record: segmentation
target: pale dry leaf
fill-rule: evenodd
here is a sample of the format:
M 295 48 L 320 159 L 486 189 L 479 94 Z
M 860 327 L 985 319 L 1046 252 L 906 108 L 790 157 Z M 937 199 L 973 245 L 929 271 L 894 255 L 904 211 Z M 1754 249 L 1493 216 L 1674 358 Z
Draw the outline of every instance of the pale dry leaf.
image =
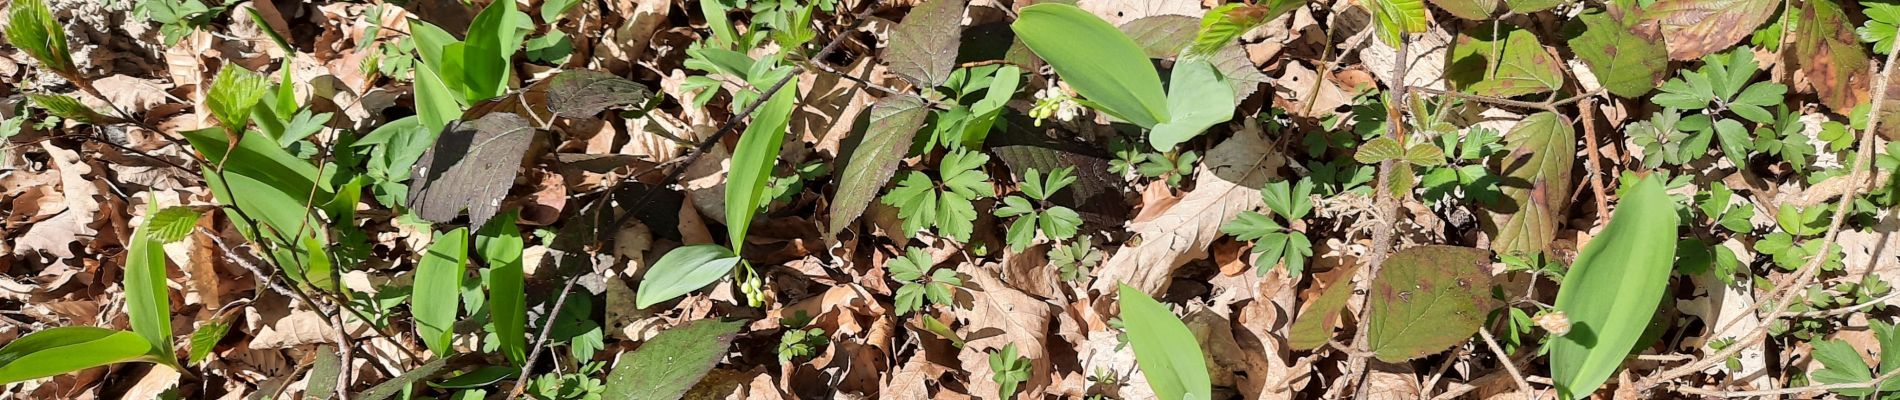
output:
M 1014 344 L 1020 356 L 1031 359 L 1029 379 L 1020 386 L 1021 393 L 1040 394 L 1051 384 L 1050 375 L 1053 365 L 1048 348 L 1052 332 L 1051 321 L 1057 307 L 1008 286 L 991 271 L 995 267 L 985 267 L 965 263 L 957 270 L 968 277 L 963 285 L 971 299 L 969 311 L 958 315 L 964 322 L 962 334 L 967 343 L 958 358 L 963 361 L 963 367 L 975 376 L 988 377 L 983 372 L 989 370 L 987 350 L 1000 350 L 1007 345 Z M 998 387 L 992 380 L 984 379 L 970 381 L 971 395 L 986 399 L 995 397 Z
M 1264 205 L 1259 190 L 1285 161 L 1271 146 L 1254 121 L 1249 120 L 1246 127 L 1209 151 L 1195 177 L 1196 187 L 1172 207 L 1150 220 L 1130 223 L 1126 229 L 1138 235 L 1139 239 L 1123 246 L 1097 270 L 1091 289 L 1100 293 L 1112 292 L 1118 284 L 1127 284 L 1152 295 L 1163 293 L 1174 270 L 1191 261 L 1204 258 L 1211 243 L 1221 236 L 1220 226 L 1237 217 L 1241 212 L 1257 209 Z

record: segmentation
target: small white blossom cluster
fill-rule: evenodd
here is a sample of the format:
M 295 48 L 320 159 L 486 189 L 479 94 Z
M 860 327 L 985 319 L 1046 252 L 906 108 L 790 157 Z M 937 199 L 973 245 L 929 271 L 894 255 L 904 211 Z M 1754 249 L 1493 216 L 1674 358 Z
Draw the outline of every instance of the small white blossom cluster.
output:
M 1073 121 L 1083 110 L 1082 105 L 1064 91 L 1057 86 L 1052 84 L 1048 87 L 1035 92 L 1036 103 L 1029 112 L 1030 116 L 1035 119 L 1038 126 L 1043 119 L 1053 118 L 1060 121 L 1066 122 Z

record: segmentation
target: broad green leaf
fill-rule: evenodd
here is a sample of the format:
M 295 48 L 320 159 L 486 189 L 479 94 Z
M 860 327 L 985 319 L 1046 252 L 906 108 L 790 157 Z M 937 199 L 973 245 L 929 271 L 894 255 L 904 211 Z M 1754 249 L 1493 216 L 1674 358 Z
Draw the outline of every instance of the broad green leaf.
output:
M 727 248 L 712 243 L 679 247 L 669 251 L 650 267 L 641 281 L 636 296 L 636 306 L 643 309 L 659 303 L 671 300 L 687 293 L 704 287 L 728 275 L 741 259 Z
M 1874 51 L 1879 54 L 1887 54 L 1891 52 L 1897 31 L 1895 26 L 1900 25 L 1900 4 L 1877 1 L 1860 1 L 1863 8 L 1862 13 L 1867 17 L 1867 21 L 1856 31 L 1861 41 L 1874 44 Z
M 1446 78 L 1459 90 L 1481 95 L 1506 98 L 1532 94 L 1546 93 L 1561 88 L 1565 81 L 1563 63 L 1550 53 L 1538 40 L 1534 33 L 1514 25 L 1492 22 L 1498 26 L 1485 25 L 1463 30 L 1453 43 L 1447 62 Z
M 384 400 L 408 390 L 416 383 L 435 376 L 447 366 L 449 360 L 454 356 L 443 356 L 434 359 L 420 366 L 409 369 L 398 376 L 370 388 L 351 397 L 358 400 Z
M 725 321 L 713 319 L 704 319 L 677 326 L 662 332 L 630 354 L 622 356 L 614 369 L 606 379 L 604 399 L 642 400 L 646 399 L 665 400 L 678 399 L 703 378 L 725 355 L 737 333 L 746 326 L 744 321 Z
M 1179 144 L 1199 135 L 1212 126 L 1232 119 L 1237 104 L 1229 86 L 1208 60 L 1200 58 L 1188 58 L 1176 61 L 1172 71 L 1168 99 L 1168 109 L 1172 113 L 1167 121 L 1153 126 L 1149 139 L 1151 146 L 1158 151 L 1171 151 Z
M 328 203 L 334 195 L 331 188 L 320 184 L 316 167 L 286 151 L 273 140 L 255 132 L 247 132 L 233 150 L 222 129 L 211 128 L 182 133 L 195 149 L 211 163 L 202 168 L 215 197 L 220 203 L 237 206 L 248 216 L 256 218 L 271 230 L 263 235 L 283 243 L 296 244 L 290 238 L 297 233 L 313 234 L 316 229 L 304 226 L 315 221 L 303 211 L 308 201 L 317 204 Z M 220 175 L 215 168 L 219 165 L 225 168 Z M 232 196 L 235 191 L 243 196 Z
M 1841 6 L 1834 0 L 1813 0 L 1800 2 L 1799 21 L 1793 27 L 1794 42 L 1792 59 L 1807 78 L 1821 102 L 1838 114 L 1848 114 L 1858 105 L 1868 102 L 1872 78 L 1867 53 L 1853 31 L 1845 28 L 1853 26 Z M 1774 96 L 1774 100 L 1780 100 L 1779 96 Z
M 475 244 L 478 252 L 487 266 L 488 297 L 491 321 L 502 352 L 515 365 L 522 365 L 526 360 L 526 325 L 527 313 L 524 271 L 524 241 L 516 224 L 516 212 L 511 211 L 489 221 L 476 235 Z
M 1370 348 L 1381 361 L 1398 363 L 1439 352 L 1465 341 L 1475 334 L 1497 303 L 1491 296 L 1490 255 L 1488 251 L 1465 247 L 1430 245 L 1408 248 L 1395 253 L 1386 260 L 1371 288 L 1368 336 Z
M 1489 218 L 1485 219 L 1489 233 L 1493 232 L 1492 250 L 1500 254 L 1528 254 L 1542 251 L 1555 236 L 1557 226 L 1568 204 L 1571 187 L 1570 173 L 1576 158 L 1575 132 L 1567 119 L 1554 113 L 1545 112 L 1532 115 L 1519 122 L 1505 137 L 1509 152 L 1500 155 L 1494 162 L 1493 170 L 1500 171 L 1499 187 L 1506 200 L 1493 207 Z
M 191 208 L 179 206 L 162 209 L 148 216 L 142 228 L 144 233 L 161 243 L 172 243 L 183 239 L 191 233 L 200 218 L 201 214 Z
M 1441 166 L 1447 163 L 1445 154 L 1443 149 L 1433 144 L 1427 143 L 1422 143 L 1413 146 L 1407 150 L 1403 157 L 1403 161 L 1417 166 L 1430 167 Z
M 967 0 L 929 0 L 918 3 L 890 32 L 889 45 L 884 58 L 890 65 L 890 70 L 919 88 L 932 88 L 943 84 L 957 64 L 957 53 L 962 31 L 961 25 Z
M 252 110 L 265 96 L 269 83 L 265 76 L 232 64 L 221 69 L 212 84 L 205 100 L 206 106 L 230 134 L 235 135 L 242 131 L 249 122 Z
M 827 227 L 827 237 L 833 237 L 858 218 L 875 199 L 878 191 L 892 178 L 899 163 L 908 153 L 916 132 L 921 128 L 929 110 L 920 98 L 909 94 L 885 97 L 876 102 L 870 112 L 870 123 L 861 140 L 845 160 L 843 172 L 836 177 L 837 188 L 831 205 L 832 209 Z M 934 0 L 947 2 L 953 0 Z
M 53 328 L 29 334 L 0 347 L 0 383 L 10 383 L 58 375 L 111 364 L 136 361 L 155 362 L 159 351 L 137 333 L 87 326 L 70 326 Z
M 1431 0 L 1432 4 L 1460 18 L 1477 21 L 1489 20 L 1499 8 L 1500 0 Z
M 1377 164 L 1389 160 L 1397 160 L 1403 158 L 1405 154 L 1405 150 L 1400 143 L 1389 137 L 1381 136 L 1360 144 L 1353 157 L 1356 161 L 1366 164 Z
M 1424 0 L 1369 0 L 1366 6 L 1373 16 L 1378 37 L 1389 45 L 1394 47 L 1402 45 L 1404 34 L 1424 32 L 1427 28 L 1427 12 Z
M 467 263 L 469 233 L 467 228 L 458 228 L 436 236 L 436 241 L 430 245 L 416 268 L 411 298 L 411 313 L 414 317 L 419 335 L 427 347 L 440 359 L 452 354 L 451 341 L 460 305 L 461 289 Z
M 416 68 L 414 71 L 415 87 L 414 91 L 416 114 L 425 130 L 432 132 L 441 132 L 453 121 L 461 117 L 463 106 L 459 98 L 434 71 L 428 68 Z
M 1667 49 L 1654 25 L 1641 24 L 1635 11 L 1624 11 L 1620 13 L 1598 11 L 1582 15 L 1580 19 L 1585 28 L 1582 33 L 1568 42 L 1573 52 L 1586 64 L 1597 79 L 1610 93 L 1627 98 L 1638 98 L 1652 91 L 1666 76 L 1668 65 Z
M 26 95 L 29 101 L 35 106 L 45 110 L 50 114 L 62 118 L 79 122 L 96 124 L 105 122 L 109 119 L 72 97 L 60 94 L 48 94 L 28 93 Z
M 1623 195 L 1607 226 L 1583 247 L 1560 286 L 1555 305 L 1556 309 L 1565 313 L 1573 325 L 1569 333 L 1551 340 L 1550 345 L 1552 377 L 1561 395 L 1570 398 L 1587 397 L 1603 384 L 1633 351 L 1664 296 L 1676 251 L 1678 218 L 1673 200 L 1666 194 L 1660 177 L 1652 176 L 1638 181 Z
M 744 131 L 732 155 L 730 170 L 725 188 L 725 213 L 729 243 L 734 254 L 742 252 L 745 238 L 753 218 L 766 201 L 766 189 L 777 161 L 791 114 L 796 105 L 798 82 L 795 78 L 757 110 Z M 764 76 L 751 82 L 754 87 L 769 88 L 780 75 L 791 71 L 782 71 Z
M 1563 0 L 1505 0 L 1508 7 L 1513 13 L 1520 14 L 1526 14 L 1551 9 L 1564 3 Z
M 176 364 L 175 356 L 172 350 L 171 315 L 166 274 L 167 259 L 163 248 L 164 242 L 154 230 L 161 227 L 151 225 L 154 218 L 148 217 L 147 222 L 136 230 L 127 252 L 123 283 L 126 300 L 126 314 L 133 331 L 148 341 L 162 364 Z M 154 216 L 158 213 L 155 203 L 148 203 L 148 216 Z
M 1858 384 L 1872 381 L 1875 375 L 1868 365 L 1863 361 L 1861 351 L 1845 341 L 1836 339 L 1813 342 L 1812 358 L 1825 366 L 1810 373 L 1814 382 L 1821 384 Z M 1834 389 L 1834 393 L 1845 396 L 1864 397 L 1874 394 L 1874 390 L 1866 388 L 1853 388 L 1849 389 Z M 1890 353 L 1890 350 L 1883 348 L 1880 353 Z
M 1158 74 L 1139 46 L 1113 26 L 1094 15 L 1073 6 L 1061 4 L 1037 4 L 1021 9 L 1019 18 L 1011 27 L 1023 44 L 1050 64 L 1061 78 L 1080 95 L 1105 113 L 1144 128 L 1151 128 L 1171 118 Z
M 1353 291 L 1352 279 L 1361 264 L 1353 263 L 1349 270 L 1342 273 L 1329 283 L 1320 296 L 1309 302 L 1296 318 L 1288 333 L 1289 345 L 1296 350 L 1312 350 L 1325 346 L 1333 337 L 1333 328 L 1338 322 L 1340 313 L 1344 308 Z
M 187 365 L 194 365 L 203 361 L 224 337 L 231 325 L 223 320 L 213 320 L 200 325 L 189 337 L 190 347 Z
M 340 374 L 341 368 L 341 355 L 332 344 L 322 344 L 317 347 L 315 353 L 315 359 L 306 377 L 306 398 L 329 399 L 336 393 L 336 381 Z
M 34 57 L 43 67 L 63 75 L 76 76 L 77 70 L 68 50 L 67 39 L 59 21 L 55 19 L 43 0 L 13 0 L 8 7 L 9 18 L 4 30 L 6 39 L 10 44 Z
M 1704 55 L 1728 49 L 1753 33 L 1755 29 L 1771 19 L 1783 1 L 1771 0 L 1659 0 L 1643 10 L 1643 20 L 1658 23 L 1670 54 L 1670 59 L 1684 61 L 1697 59 Z
M 510 82 L 514 80 L 512 56 L 520 50 L 527 30 L 533 30 L 533 21 L 512 1 L 497 1 L 489 4 L 470 23 L 462 57 L 464 69 L 465 98 L 470 103 L 501 96 L 509 91 Z
M 1213 399 L 1204 353 L 1196 337 L 1168 308 L 1134 287 L 1123 284 L 1118 289 L 1118 302 L 1129 343 L 1136 356 L 1138 366 L 1156 395 L 1165 399 Z
M 442 133 L 434 144 L 421 158 L 415 166 L 417 172 L 409 185 L 410 201 L 408 205 L 415 215 L 434 222 L 448 223 L 467 210 L 470 226 L 481 227 L 499 211 L 501 200 L 512 186 L 521 164 L 534 138 L 536 130 L 528 120 L 515 113 L 490 113 L 472 122 L 456 123 Z
M 561 72 L 551 78 L 546 90 L 547 100 L 547 108 L 554 113 L 570 117 L 586 117 L 593 116 L 608 108 L 613 107 L 641 104 L 654 96 L 651 89 L 640 83 L 603 72 L 588 70 L 570 70 Z

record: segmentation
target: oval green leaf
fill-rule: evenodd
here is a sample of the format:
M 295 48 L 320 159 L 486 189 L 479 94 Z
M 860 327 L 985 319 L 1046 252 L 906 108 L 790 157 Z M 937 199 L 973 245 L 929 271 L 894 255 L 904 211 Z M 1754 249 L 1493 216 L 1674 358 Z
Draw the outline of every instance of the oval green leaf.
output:
M 1588 396 L 1601 386 L 1624 361 L 1647 328 L 1667 288 L 1676 246 L 1678 217 L 1659 177 L 1651 175 L 1638 182 L 1625 194 L 1604 230 L 1584 247 L 1562 283 L 1554 307 L 1565 313 L 1573 326 L 1567 334 L 1553 339 L 1550 345 L 1552 377 L 1561 396 L 1568 398 Z
M 417 266 L 411 301 L 412 312 L 419 335 L 427 347 L 440 358 L 451 354 L 451 340 L 460 305 L 461 289 L 467 263 L 468 243 L 468 228 L 459 228 L 437 236 L 436 242 L 431 245 Z
M 1369 293 L 1371 304 L 1368 332 L 1369 346 L 1380 361 L 1397 363 L 1442 351 L 1467 340 L 1474 334 L 1497 303 L 1491 296 L 1490 255 L 1488 251 L 1465 247 L 1432 245 L 1409 248 L 1396 253 L 1386 260 Z
M 1193 332 L 1167 308 L 1138 289 L 1122 283 L 1119 288 L 1119 305 L 1128 340 L 1136 356 L 1139 368 L 1158 397 L 1166 399 L 1212 399 L 1210 378 L 1208 373 L 1204 354 Z
M 122 362 L 155 360 L 155 349 L 147 340 L 136 333 L 88 326 L 73 326 L 48 329 L 33 333 L 15 340 L 0 348 L 0 383 L 9 383 L 52 376 Z
M 682 246 L 669 252 L 652 265 L 641 282 L 636 295 L 636 307 L 643 308 L 674 299 L 687 293 L 706 286 L 729 274 L 740 259 L 729 250 L 721 246 L 709 244 Z
M 651 399 L 679 399 L 713 368 L 724 355 L 738 332 L 746 325 L 744 321 L 723 321 L 712 318 L 690 322 L 664 331 L 621 360 L 619 364 L 607 378 L 604 398 L 636 400 Z
M 490 220 L 477 234 L 475 244 L 488 269 L 487 278 L 489 304 L 494 331 L 502 351 L 514 365 L 522 365 L 526 360 L 526 312 L 524 262 L 524 242 L 515 223 L 517 218 L 514 210 Z
M 1037 55 L 1049 63 L 1071 88 L 1106 113 L 1144 128 L 1151 128 L 1169 119 L 1169 113 L 1159 75 L 1140 47 L 1119 30 L 1100 18 L 1077 7 L 1061 4 L 1036 4 L 1022 9 L 1019 18 L 1011 27 L 1021 41 Z

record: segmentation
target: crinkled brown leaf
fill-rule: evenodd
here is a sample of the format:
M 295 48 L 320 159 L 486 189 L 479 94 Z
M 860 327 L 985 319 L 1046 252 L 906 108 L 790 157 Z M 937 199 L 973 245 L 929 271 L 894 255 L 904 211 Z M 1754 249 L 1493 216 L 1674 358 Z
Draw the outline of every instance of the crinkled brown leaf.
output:
M 1840 5 L 1828 0 L 1803 1 L 1798 22 L 1794 24 L 1793 60 L 1798 65 L 1822 103 L 1837 113 L 1848 114 L 1855 106 L 1868 102 L 1870 82 L 1868 55 L 1851 27 L 1855 25 L 1846 16 Z
M 593 116 L 608 108 L 613 107 L 638 104 L 652 97 L 652 90 L 640 83 L 603 72 L 590 70 L 571 70 L 562 72 L 551 78 L 546 90 L 549 111 L 565 116 L 576 117 Z
M 1672 60 L 1694 60 L 1707 54 L 1727 49 L 1753 33 L 1756 28 L 1768 21 L 1782 2 L 1774 0 L 1659 0 L 1644 11 L 1644 19 L 1658 21 Z M 1844 27 L 1839 27 L 1844 30 L 1852 31 Z
M 421 218 L 440 223 L 450 222 L 466 209 L 470 217 L 470 226 L 481 226 L 499 211 L 501 199 L 513 184 L 523 157 L 532 141 L 535 130 L 526 119 L 511 113 L 493 113 L 471 122 L 458 122 L 450 125 L 415 166 L 414 180 L 410 182 L 411 192 L 409 208 Z

